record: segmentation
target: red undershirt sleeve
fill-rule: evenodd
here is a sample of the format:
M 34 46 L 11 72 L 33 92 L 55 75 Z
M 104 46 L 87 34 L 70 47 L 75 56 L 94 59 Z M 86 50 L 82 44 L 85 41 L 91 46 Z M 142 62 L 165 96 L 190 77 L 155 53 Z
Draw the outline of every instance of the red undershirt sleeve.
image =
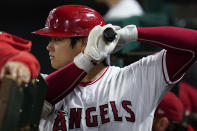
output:
M 197 47 L 197 31 L 195 30 L 177 27 L 171 27 L 166 26 L 162 27 L 139 27 L 137 28 L 138 32 L 138 41 L 151 44 L 162 48 L 166 49 L 166 65 L 168 76 L 170 80 L 171 81 L 175 81 L 179 79 L 190 66 L 194 63 L 196 59 Z
M 47 81 L 48 85 L 48 90 L 46 95 L 46 99 L 49 103 L 54 104 L 55 104 L 66 96 L 72 91 L 74 90 L 74 89 L 81 81 L 86 75 L 88 73 L 84 72 L 86 71 L 79 69 L 73 62 L 69 64 L 60 69 L 46 77 L 45 80 Z

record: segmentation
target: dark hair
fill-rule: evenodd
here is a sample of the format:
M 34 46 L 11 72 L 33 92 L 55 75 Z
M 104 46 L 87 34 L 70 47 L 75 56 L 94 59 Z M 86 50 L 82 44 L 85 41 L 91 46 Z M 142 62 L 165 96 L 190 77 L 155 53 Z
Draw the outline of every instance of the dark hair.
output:
M 71 47 L 74 48 L 78 40 L 82 39 L 83 38 L 85 37 L 71 37 Z

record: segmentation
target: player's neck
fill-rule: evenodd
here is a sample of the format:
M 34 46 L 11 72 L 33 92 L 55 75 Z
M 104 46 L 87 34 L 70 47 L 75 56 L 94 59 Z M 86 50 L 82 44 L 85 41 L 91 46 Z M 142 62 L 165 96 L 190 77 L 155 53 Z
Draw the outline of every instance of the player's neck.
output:
M 88 82 L 93 81 L 99 78 L 104 72 L 107 67 L 105 66 L 101 63 L 102 64 L 99 64 L 92 68 L 82 81 L 83 82 Z

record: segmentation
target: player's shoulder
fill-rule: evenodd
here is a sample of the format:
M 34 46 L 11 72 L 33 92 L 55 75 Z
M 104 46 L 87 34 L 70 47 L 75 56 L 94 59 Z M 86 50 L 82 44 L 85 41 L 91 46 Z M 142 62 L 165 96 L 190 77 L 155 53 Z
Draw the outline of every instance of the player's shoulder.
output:
M 155 63 L 156 64 L 161 63 L 162 60 L 166 52 L 166 50 L 161 50 L 161 51 L 154 53 L 145 57 L 141 57 L 143 58 L 141 59 L 134 64 L 148 65 L 151 65 Z
M 120 72 L 124 72 L 130 70 L 139 70 L 141 68 L 145 68 L 156 65 L 160 65 L 163 58 L 163 55 L 164 57 L 166 51 L 165 50 L 161 50 L 161 51 L 155 53 L 147 56 L 143 57 L 137 61 L 128 65 L 124 66 L 123 68 L 117 67 L 115 68 L 114 66 L 114 70 L 119 70 Z
M 107 71 L 105 76 L 109 79 L 110 78 L 117 77 L 115 76 L 119 75 L 122 69 L 123 68 L 119 68 L 121 67 L 111 65 L 111 67 L 110 65 Z
M 109 67 L 109 71 L 107 72 L 111 75 L 113 76 L 111 77 L 115 77 L 120 75 L 124 75 L 125 73 L 129 73 L 130 71 L 128 70 L 132 70 L 135 64 L 133 63 L 124 67 L 112 66 Z
M 108 71 L 106 71 L 110 74 L 114 74 L 118 73 L 121 69 L 121 68 L 117 66 L 112 65 L 108 67 Z

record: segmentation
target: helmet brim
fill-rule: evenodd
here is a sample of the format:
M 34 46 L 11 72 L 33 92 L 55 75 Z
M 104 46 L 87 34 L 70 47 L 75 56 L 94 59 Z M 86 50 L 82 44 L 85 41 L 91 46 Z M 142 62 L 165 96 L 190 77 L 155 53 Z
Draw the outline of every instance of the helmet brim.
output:
M 65 32 L 61 33 L 62 32 L 56 32 L 47 28 L 42 28 L 42 29 L 35 31 L 32 32 L 33 34 L 37 34 L 42 36 L 53 37 L 71 37 L 84 36 L 88 36 L 86 35 L 79 35 L 72 33 Z

